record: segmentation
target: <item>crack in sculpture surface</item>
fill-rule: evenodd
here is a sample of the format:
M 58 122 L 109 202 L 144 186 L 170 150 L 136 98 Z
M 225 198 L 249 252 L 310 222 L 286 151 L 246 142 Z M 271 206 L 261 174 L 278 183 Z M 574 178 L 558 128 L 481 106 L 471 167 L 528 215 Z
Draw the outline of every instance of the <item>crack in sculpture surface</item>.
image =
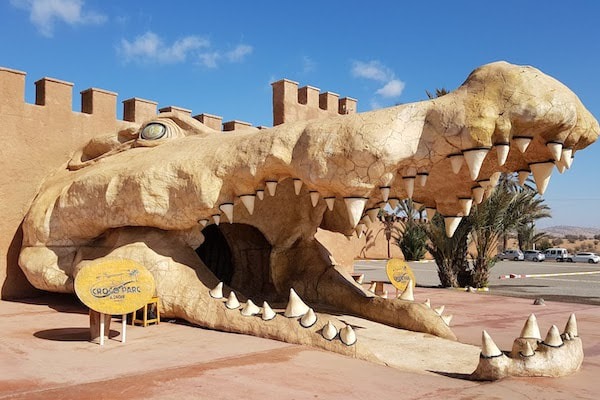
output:
M 314 238 L 317 227 L 350 235 L 366 210 L 377 209 L 389 201 L 409 197 L 444 216 L 450 237 L 466 210 L 466 200 L 480 201 L 491 190 L 499 172 L 532 171 L 542 193 L 554 164 L 561 170 L 571 167 L 572 154 L 597 140 L 598 123 L 568 88 L 536 69 L 499 62 L 476 69 L 459 89 L 438 99 L 358 114 L 288 123 L 267 130 L 226 133 L 218 132 L 185 115 L 175 112 L 161 114 L 136 130 L 123 131 L 109 137 L 94 139 L 72 159 L 67 167 L 47 179 L 23 223 L 24 239 L 19 263 L 31 283 L 39 289 L 73 293 L 73 278 L 87 264 L 113 258 L 129 258 L 144 264 L 155 277 L 164 315 L 183 318 L 198 325 L 320 347 L 366 359 L 374 359 L 362 345 L 326 339 L 319 332 L 332 337 L 331 318 L 317 313 L 315 322 L 306 329 L 295 319 L 278 315 L 270 320 L 228 309 L 223 301 L 208 294 L 221 280 L 194 252 L 205 241 L 201 231 L 209 222 L 234 225 L 224 231 L 236 268 L 253 257 L 268 259 L 259 274 L 242 267 L 223 288 L 224 298 L 233 290 L 242 303 L 251 298 L 257 305 L 266 300 L 281 304 L 293 287 L 312 308 L 330 307 L 400 328 L 433 334 L 448 339 L 457 339 L 442 317 L 425 305 L 402 299 L 384 299 L 369 292 L 353 281 Z M 248 224 L 269 243 L 267 251 L 242 232 Z M 336 329 L 352 342 L 354 331 L 337 323 Z M 451 171 L 451 154 L 466 159 Z

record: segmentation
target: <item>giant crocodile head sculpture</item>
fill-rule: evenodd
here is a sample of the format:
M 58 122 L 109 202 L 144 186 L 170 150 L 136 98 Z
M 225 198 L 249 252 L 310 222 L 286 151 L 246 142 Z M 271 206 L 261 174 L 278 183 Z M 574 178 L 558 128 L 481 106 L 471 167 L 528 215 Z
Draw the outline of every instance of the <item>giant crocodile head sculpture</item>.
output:
M 409 197 L 444 216 L 449 236 L 472 202 L 479 203 L 493 188 L 499 172 L 518 172 L 523 178 L 532 172 L 541 193 L 555 165 L 561 171 L 571 166 L 573 154 L 597 140 L 599 124 L 567 87 L 536 69 L 499 62 L 479 67 L 456 91 L 436 99 L 357 114 L 283 124 L 266 130 L 226 133 L 213 130 L 194 119 L 176 112 L 164 113 L 134 129 L 118 132 L 109 137 L 94 139 L 74 157 L 66 167 L 46 179 L 23 224 L 24 238 L 19 265 L 36 288 L 54 292 L 72 292 L 75 275 L 86 265 L 108 259 L 127 258 L 145 265 L 154 276 L 163 315 L 181 318 L 201 326 L 314 346 L 367 359 L 373 358 L 346 326 L 336 335 L 340 322 L 321 313 L 297 321 L 308 310 L 303 304 L 287 307 L 286 315 L 272 314 L 270 307 L 298 294 L 312 308 L 352 314 L 400 328 L 456 340 L 445 319 L 426 305 L 403 299 L 384 299 L 361 288 L 314 237 L 318 227 L 350 235 L 363 218 L 371 218 L 386 201 Z M 248 301 L 242 313 L 231 292 L 241 301 Z M 263 310 L 252 305 L 267 302 Z

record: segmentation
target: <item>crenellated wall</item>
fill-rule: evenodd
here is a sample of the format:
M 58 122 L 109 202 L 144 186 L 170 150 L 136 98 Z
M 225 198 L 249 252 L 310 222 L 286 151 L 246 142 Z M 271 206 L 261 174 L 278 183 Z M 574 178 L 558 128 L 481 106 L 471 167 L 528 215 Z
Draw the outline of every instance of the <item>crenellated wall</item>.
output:
M 0 276 L 0 295 L 2 299 L 33 296 L 38 292 L 29 284 L 18 266 L 18 257 L 22 240 L 21 223 L 42 183 L 47 176 L 61 167 L 65 167 L 68 160 L 92 138 L 116 133 L 121 130 L 136 126 L 157 115 L 158 102 L 134 97 L 123 101 L 123 120 L 117 119 L 117 93 L 97 88 L 89 88 L 81 92 L 81 111 L 73 111 L 73 83 L 46 77 L 35 82 L 35 105 L 25 102 L 26 72 L 0 67 L 0 137 L 2 141 L 0 148 Z M 319 94 L 319 90 L 309 86 L 298 89 L 298 84 L 287 79 L 273 83 L 273 107 L 274 125 L 286 122 L 356 112 L 356 100 L 349 98 L 339 99 L 339 95 L 328 92 Z M 191 110 L 174 106 L 160 108 L 158 112 L 173 112 L 187 114 L 213 129 L 228 132 L 242 130 L 260 130 L 266 127 L 254 127 L 247 122 L 235 120 L 223 122 L 222 117 L 204 113 L 192 116 Z M 334 247 L 341 247 L 348 258 L 350 266 L 353 256 L 365 256 L 365 249 L 371 248 L 362 239 L 349 242 L 343 235 L 320 233 L 319 238 Z M 357 251 L 355 255 L 347 248 L 349 244 Z M 379 254 L 368 254 L 375 257 Z

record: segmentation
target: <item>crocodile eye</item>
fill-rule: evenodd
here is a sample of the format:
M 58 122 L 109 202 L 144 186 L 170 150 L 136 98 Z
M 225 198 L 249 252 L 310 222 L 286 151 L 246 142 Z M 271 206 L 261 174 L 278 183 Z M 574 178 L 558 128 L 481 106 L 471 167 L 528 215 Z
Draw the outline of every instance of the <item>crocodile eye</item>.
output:
M 140 135 L 141 138 L 147 140 L 156 140 L 161 138 L 165 135 L 167 130 L 165 125 L 158 123 L 150 123 L 144 127 Z

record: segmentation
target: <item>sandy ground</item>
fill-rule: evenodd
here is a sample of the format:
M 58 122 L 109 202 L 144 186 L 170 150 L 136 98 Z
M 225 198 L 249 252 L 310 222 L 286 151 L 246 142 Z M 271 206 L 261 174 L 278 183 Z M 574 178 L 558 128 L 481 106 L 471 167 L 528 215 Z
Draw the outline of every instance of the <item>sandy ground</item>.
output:
M 128 327 L 126 344 L 120 342 L 120 322 L 113 320 L 111 339 L 102 347 L 89 342 L 87 310 L 70 296 L 56 295 L 20 302 L 0 301 L 0 399 L 202 399 L 228 399 L 242 397 L 246 399 L 366 399 L 473 399 L 477 398 L 496 399 L 598 399 L 600 381 L 600 306 L 547 302 L 545 306 L 534 306 L 532 300 L 467 293 L 454 290 L 415 288 L 416 301 L 431 299 L 433 305 L 446 304 L 446 312 L 454 315 L 452 326 L 461 343 L 449 343 L 424 335 L 407 333 L 347 316 L 343 317 L 363 328 L 357 330 L 358 338 L 389 361 L 393 367 L 352 359 L 315 349 L 241 335 L 205 330 L 174 321 L 146 327 Z M 560 378 L 511 378 L 496 382 L 473 382 L 454 372 L 468 373 L 477 364 L 481 330 L 486 329 L 501 349 L 508 350 L 531 312 L 536 314 L 543 335 L 553 323 L 562 330 L 571 312 L 576 312 L 580 332 L 584 345 L 585 359 L 581 370 L 572 376 Z

